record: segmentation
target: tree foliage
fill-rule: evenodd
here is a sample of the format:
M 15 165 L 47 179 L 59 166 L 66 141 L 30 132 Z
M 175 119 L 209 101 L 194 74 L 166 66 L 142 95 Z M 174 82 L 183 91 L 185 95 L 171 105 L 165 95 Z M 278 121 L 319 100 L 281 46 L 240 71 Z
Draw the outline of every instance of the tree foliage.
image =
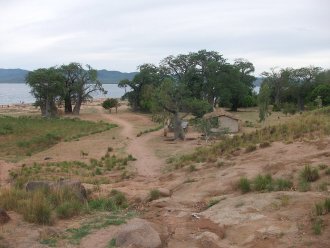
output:
M 92 99 L 91 93 L 97 91 L 106 93 L 102 86 L 101 82 L 97 78 L 97 71 L 87 64 L 85 69 L 80 63 L 71 63 L 60 67 L 53 67 L 46 69 L 38 69 L 29 73 L 26 78 L 26 83 L 32 88 L 31 92 L 36 99 L 35 105 L 41 108 L 42 115 L 49 117 L 51 116 L 55 116 L 57 111 L 57 104 L 64 102 L 65 112 L 68 113 L 79 114 L 82 103 L 83 103 Z

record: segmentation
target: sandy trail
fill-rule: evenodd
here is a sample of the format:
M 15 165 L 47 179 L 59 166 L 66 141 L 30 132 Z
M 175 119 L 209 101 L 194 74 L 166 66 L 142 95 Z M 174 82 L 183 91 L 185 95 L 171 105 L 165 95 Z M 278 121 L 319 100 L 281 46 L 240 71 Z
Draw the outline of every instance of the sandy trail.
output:
M 133 124 L 129 120 L 125 119 L 125 115 L 115 114 L 111 115 L 103 114 L 103 117 L 108 120 L 117 124 L 122 127 L 121 131 L 121 135 L 125 138 L 126 136 L 128 143 L 126 151 L 130 154 L 137 159 L 134 163 L 136 169 L 139 176 L 151 177 L 155 177 L 160 175 L 161 169 L 160 171 L 163 161 L 155 155 L 153 147 L 148 146 L 148 141 L 154 137 L 154 135 L 159 135 L 160 131 L 151 133 L 144 134 L 143 136 L 137 137 L 134 131 Z M 147 119 L 147 117 L 143 117 Z M 138 117 L 141 118 L 141 116 Z

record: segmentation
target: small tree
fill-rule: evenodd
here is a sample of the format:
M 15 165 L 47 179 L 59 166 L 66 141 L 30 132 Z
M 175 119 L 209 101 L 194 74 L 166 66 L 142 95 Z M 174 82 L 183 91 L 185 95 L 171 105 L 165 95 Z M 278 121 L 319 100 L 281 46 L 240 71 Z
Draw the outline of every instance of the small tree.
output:
M 111 113 L 111 109 L 115 107 L 116 108 L 116 112 L 117 114 L 117 109 L 119 104 L 117 99 L 113 98 L 109 98 L 107 99 L 102 103 L 102 107 L 105 109 L 109 110 L 110 114 Z

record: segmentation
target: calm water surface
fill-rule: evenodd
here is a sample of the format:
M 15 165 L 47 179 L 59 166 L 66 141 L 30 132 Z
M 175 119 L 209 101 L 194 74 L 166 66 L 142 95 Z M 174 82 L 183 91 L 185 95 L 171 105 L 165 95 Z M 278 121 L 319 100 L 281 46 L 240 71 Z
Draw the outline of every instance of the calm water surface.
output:
M 0 83 L 0 105 L 9 104 L 14 104 L 23 102 L 26 103 L 33 103 L 35 100 L 33 96 L 29 93 L 31 91 L 30 87 L 24 84 L 6 83 Z M 124 95 L 126 89 L 120 88 L 116 85 L 118 84 L 103 84 L 103 87 L 109 92 L 105 95 L 101 94 L 94 94 L 93 97 L 98 98 L 104 97 L 115 98 L 119 98 Z

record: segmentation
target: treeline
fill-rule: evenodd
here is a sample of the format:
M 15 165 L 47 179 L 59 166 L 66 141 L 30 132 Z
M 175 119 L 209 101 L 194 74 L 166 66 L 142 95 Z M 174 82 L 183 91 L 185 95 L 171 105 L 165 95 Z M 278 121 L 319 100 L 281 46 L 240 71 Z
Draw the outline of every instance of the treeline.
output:
M 239 107 L 255 106 L 257 98 L 253 91 L 255 77 L 251 74 L 255 71 L 252 63 L 244 59 L 238 59 L 232 64 L 228 63 L 226 59 L 217 52 L 213 51 L 200 50 L 200 51 L 187 54 L 182 54 L 175 56 L 169 56 L 163 59 L 158 66 L 151 64 L 144 64 L 139 67 L 139 73 L 131 80 L 122 80 L 119 84 L 120 87 L 129 86 L 132 90 L 125 95 L 134 110 L 151 111 L 155 101 L 159 101 L 157 91 L 166 85 L 176 88 L 173 93 L 177 94 L 176 101 L 183 99 L 198 100 L 203 101 L 212 107 L 216 105 L 230 107 L 234 112 Z
M 267 101 L 266 105 L 272 103 L 274 111 L 281 111 L 294 113 L 296 111 L 302 111 L 306 108 L 311 109 L 323 106 L 330 105 L 330 70 L 324 70 L 319 67 L 309 66 L 311 67 L 304 67 L 296 69 L 290 68 L 272 69 L 268 72 L 263 72 L 262 74 L 264 78 L 260 89 L 259 98 L 261 102 L 261 105 Z
M 35 105 L 40 107 L 42 115 L 46 117 L 51 117 L 56 116 L 58 112 L 57 110 L 59 106 L 64 104 L 65 113 L 70 114 L 79 114 L 82 103 L 92 99 L 91 93 L 97 91 L 106 93 L 97 77 L 97 71 L 87 64 L 85 69 L 80 63 L 71 63 L 69 64 L 58 67 L 44 68 L 38 69 L 28 73 L 26 77 L 26 83 L 32 88 L 31 93 L 36 99 Z

